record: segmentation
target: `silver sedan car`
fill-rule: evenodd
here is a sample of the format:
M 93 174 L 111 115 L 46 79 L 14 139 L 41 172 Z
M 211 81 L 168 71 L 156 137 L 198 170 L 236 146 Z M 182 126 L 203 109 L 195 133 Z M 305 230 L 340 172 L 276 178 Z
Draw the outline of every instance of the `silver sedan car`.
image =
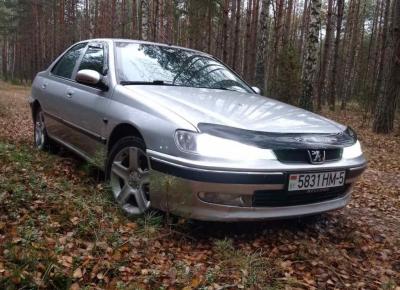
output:
M 352 129 L 315 114 L 261 95 L 257 88 L 251 87 L 234 72 L 214 57 L 202 52 L 174 46 L 122 39 L 93 39 L 74 44 L 55 60 L 48 69 L 37 74 L 29 97 L 34 123 L 34 140 L 37 148 L 44 150 L 56 142 L 103 168 L 115 199 L 123 211 L 130 215 L 141 214 L 151 207 L 193 219 L 227 221 L 286 218 L 320 213 L 341 208 L 349 202 L 352 185 L 366 167 L 366 162 L 356 135 Z

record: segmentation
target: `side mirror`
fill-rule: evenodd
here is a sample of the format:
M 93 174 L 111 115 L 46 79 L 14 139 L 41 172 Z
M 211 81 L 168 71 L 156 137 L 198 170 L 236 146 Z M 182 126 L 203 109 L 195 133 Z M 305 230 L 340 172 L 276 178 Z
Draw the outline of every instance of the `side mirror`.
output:
M 108 91 L 108 86 L 102 75 L 96 71 L 94 70 L 84 69 L 77 72 L 76 78 L 75 78 L 77 82 L 87 85 L 91 86 L 95 86 L 99 88 L 104 91 Z
M 77 82 L 88 85 L 98 85 L 100 82 L 102 78 L 102 76 L 97 71 L 86 69 L 85 69 L 77 72 L 76 79 Z
M 261 94 L 261 89 L 255 86 L 251 87 L 256 94 Z

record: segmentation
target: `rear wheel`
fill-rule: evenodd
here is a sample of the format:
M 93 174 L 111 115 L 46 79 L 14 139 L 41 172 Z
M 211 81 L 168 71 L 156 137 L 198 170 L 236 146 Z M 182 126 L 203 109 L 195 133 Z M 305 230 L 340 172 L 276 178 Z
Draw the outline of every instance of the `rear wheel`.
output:
M 47 149 L 49 146 L 49 137 L 48 137 L 45 124 L 43 111 L 42 111 L 40 107 L 36 112 L 35 116 L 34 125 L 34 143 L 35 147 L 41 150 Z
M 148 160 L 145 150 L 144 142 L 140 139 L 135 137 L 125 137 L 118 141 L 113 147 L 109 155 L 107 163 L 106 173 L 115 199 L 123 211 L 128 215 L 138 215 L 143 213 L 150 208 L 150 198 L 149 193 L 150 175 Z

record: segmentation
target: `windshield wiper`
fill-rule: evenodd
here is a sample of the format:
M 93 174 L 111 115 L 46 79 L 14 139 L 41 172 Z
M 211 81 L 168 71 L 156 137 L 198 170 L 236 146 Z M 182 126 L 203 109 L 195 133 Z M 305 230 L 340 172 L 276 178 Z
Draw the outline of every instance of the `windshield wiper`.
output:
M 234 90 L 223 87 L 210 87 L 210 89 L 226 90 L 229 91 L 236 91 L 237 93 L 237 90 Z
M 237 90 L 227 89 L 229 88 L 223 87 L 205 87 L 191 86 L 180 84 L 178 84 L 168 83 L 162 80 L 155 80 L 153 81 L 120 81 L 120 84 L 123 85 L 151 85 L 170 86 L 184 87 L 195 88 L 214 89 L 231 91 L 238 92 Z
M 159 80 L 155 80 L 153 81 L 120 81 L 120 84 L 123 85 L 172 85 L 164 82 L 165 81 Z
M 223 90 L 235 92 L 240 92 L 239 90 L 231 89 L 224 87 L 197 87 L 197 88 L 212 89 L 219 90 Z

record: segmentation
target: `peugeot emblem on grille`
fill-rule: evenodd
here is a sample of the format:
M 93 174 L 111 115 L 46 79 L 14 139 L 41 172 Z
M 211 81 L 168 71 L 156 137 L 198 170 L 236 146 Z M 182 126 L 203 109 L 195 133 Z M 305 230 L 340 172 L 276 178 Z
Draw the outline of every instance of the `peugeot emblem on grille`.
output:
M 313 164 L 321 164 L 325 162 L 325 158 L 326 158 L 325 154 L 325 150 L 308 150 L 308 154 L 310 159 L 310 162 Z

